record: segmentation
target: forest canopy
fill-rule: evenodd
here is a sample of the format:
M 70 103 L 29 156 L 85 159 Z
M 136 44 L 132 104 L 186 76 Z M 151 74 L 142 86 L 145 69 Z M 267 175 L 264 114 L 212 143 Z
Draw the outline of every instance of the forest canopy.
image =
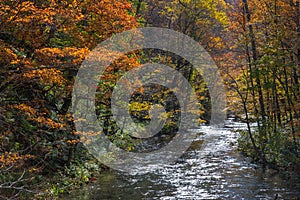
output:
M 240 150 L 257 162 L 276 169 L 295 171 L 299 170 L 300 100 L 300 0 L 170 0 L 164 1 L 152 0 L 24 0 L 0 0 L 0 197 L 19 197 L 23 195 L 43 195 L 47 197 L 66 192 L 58 188 L 67 188 L 71 181 L 73 189 L 84 183 L 92 182 L 94 175 L 105 168 L 90 155 L 79 141 L 79 134 L 75 129 L 71 110 L 72 104 L 72 93 L 75 77 L 83 61 L 98 44 L 116 34 L 139 27 L 160 27 L 172 29 L 187 35 L 200 43 L 213 58 L 223 77 L 227 90 L 228 103 L 227 108 L 228 114 L 234 115 L 248 125 L 248 129 L 241 133 Z M 209 124 L 211 112 L 211 101 L 209 92 L 201 74 L 189 63 L 177 55 L 153 49 L 147 49 L 128 53 L 122 56 L 108 67 L 98 83 L 96 97 L 96 112 L 104 132 L 111 140 L 127 151 L 149 151 L 160 147 L 169 142 L 176 132 L 180 118 L 180 107 L 172 91 L 159 85 L 150 85 L 142 87 L 134 93 L 129 106 L 132 118 L 143 125 L 149 123 L 149 111 L 152 104 L 159 103 L 165 108 L 168 120 L 161 134 L 166 138 L 155 146 L 149 140 L 151 147 L 121 131 L 112 118 L 110 99 L 116 82 L 128 71 L 144 63 L 151 62 L 166 64 L 181 73 L 194 88 L 201 110 L 193 113 L 199 115 L 199 124 Z M 258 124 L 255 129 L 250 128 L 253 123 Z M 50 181 L 45 183 L 47 177 Z

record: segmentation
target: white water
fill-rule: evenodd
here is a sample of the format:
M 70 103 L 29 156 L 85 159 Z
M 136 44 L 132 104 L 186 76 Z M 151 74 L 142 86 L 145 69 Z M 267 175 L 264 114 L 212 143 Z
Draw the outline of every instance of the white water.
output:
M 299 191 L 288 188 L 288 182 L 281 179 L 275 174 L 270 171 L 263 172 L 260 167 L 250 163 L 249 159 L 245 158 L 236 151 L 238 134 L 231 131 L 245 128 L 245 124 L 235 122 L 231 119 L 226 122 L 226 128 L 215 128 L 207 126 L 195 131 L 200 131 L 204 133 L 198 137 L 189 150 L 175 163 L 163 166 L 149 173 L 142 175 L 129 175 L 114 171 L 106 172 L 101 175 L 98 182 L 68 197 L 67 199 L 126 199 L 130 200 L 139 199 L 163 199 L 161 200 L 178 199 L 274 199 L 276 195 L 280 199 L 297 199 L 300 195 Z M 204 147 L 200 144 L 206 140 Z

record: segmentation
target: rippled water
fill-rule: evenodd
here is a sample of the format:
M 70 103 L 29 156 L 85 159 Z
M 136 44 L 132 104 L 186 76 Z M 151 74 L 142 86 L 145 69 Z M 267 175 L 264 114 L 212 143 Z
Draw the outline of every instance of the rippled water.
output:
M 289 183 L 283 180 L 274 172 L 270 171 L 264 172 L 257 166 L 250 163 L 248 159 L 239 154 L 236 150 L 237 133 L 232 132 L 233 129 L 244 128 L 244 124 L 234 122 L 228 119 L 226 128 L 220 128 L 204 127 L 200 130 L 195 130 L 205 134 L 199 134 L 199 137 L 182 157 L 172 164 L 163 166 L 151 172 L 141 175 L 130 175 L 114 171 L 109 171 L 101 174 L 97 182 L 85 188 L 70 195 L 67 199 L 124 199 L 128 200 L 141 199 L 161 199 L 165 200 L 174 199 L 275 199 L 276 195 L 278 199 L 299 199 L 300 195 L 300 191 L 288 187 Z M 206 145 L 201 148 L 203 141 L 206 141 Z

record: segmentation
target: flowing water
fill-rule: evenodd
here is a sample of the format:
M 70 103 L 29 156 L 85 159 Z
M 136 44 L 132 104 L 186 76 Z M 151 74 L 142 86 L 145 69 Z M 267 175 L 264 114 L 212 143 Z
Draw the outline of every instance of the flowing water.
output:
M 183 156 L 174 163 L 159 168 L 151 172 L 141 175 L 140 174 L 130 175 L 115 171 L 111 171 L 103 172 L 99 177 L 96 183 L 90 184 L 85 188 L 70 195 L 65 199 L 95 199 L 99 200 L 112 199 L 123 199 L 127 200 L 144 199 L 161 199 L 165 200 L 190 199 L 300 199 L 300 191 L 291 187 L 288 181 L 281 179 L 277 173 L 270 170 L 264 171 L 258 166 L 252 163 L 246 158 L 236 151 L 238 134 L 232 130 L 245 128 L 245 124 L 234 122 L 230 118 L 226 123 L 226 128 L 222 128 L 204 127 L 199 130 L 194 130 L 202 133 Z M 202 147 L 203 141 L 206 141 L 206 146 Z

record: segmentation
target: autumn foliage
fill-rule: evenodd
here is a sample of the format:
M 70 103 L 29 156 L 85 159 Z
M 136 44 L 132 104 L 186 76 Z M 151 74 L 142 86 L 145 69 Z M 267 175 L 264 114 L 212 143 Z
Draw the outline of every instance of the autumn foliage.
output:
M 2 186 L 28 175 L 31 182 L 34 173 L 52 176 L 53 172 L 64 170 L 73 163 L 83 163 L 87 154 L 78 139 L 79 132 L 74 129 L 74 122 L 70 110 L 72 102 L 72 92 L 75 77 L 82 62 L 97 45 L 117 33 L 144 25 L 170 28 L 190 36 L 201 44 L 212 56 L 219 67 L 228 90 L 228 111 L 246 122 L 249 128 L 242 136 L 241 149 L 246 149 L 246 153 L 257 161 L 275 168 L 296 169 L 299 165 L 300 104 L 300 0 L 267 0 L 263 1 L 253 0 L 165 0 L 49 0 L 0 0 L 0 181 L 5 180 L 6 184 L 0 183 L 0 196 Z M 115 84 L 127 71 L 144 63 L 153 62 L 166 64 L 180 72 L 193 86 L 197 94 L 201 110 L 198 114 L 204 118 L 199 123 L 209 122 L 211 105 L 208 89 L 201 76 L 190 63 L 176 55 L 158 50 L 148 49 L 122 55 L 109 66 L 100 78 L 98 85 L 90 86 L 96 88 L 96 111 L 106 133 L 113 140 L 118 130 L 112 119 L 110 107 L 110 100 Z M 152 85 L 135 92 L 129 106 L 132 117 L 143 122 L 149 120 L 149 110 L 152 103 L 159 103 L 167 108 L 172 126 L 179 117 L 180 109 L 176 100 L 169 90 L 162 89 L 157 85 Z M 120 146 L 130 151 L 134 149 L 131 138 L 121 134 Z M 109 53 L 104 50 L 97 55 L 103 59 L 109 57 Z M 21 176 L 7 181 L 7 177 L 21 172 Z M 250 126 L 254 121 L 258 125 L 254 131 Z M 81 181 L 88 182 L 89 178 L 81 176 Z M 20 194 L 13 189 L 12 195 Z M 173 128 L 164 132 L 175 132 Z M 129 45 L 125 40 L 123 45 Z M 152 98 L 152 102 L 146 101 Z
M 132 6 L 128 1 L 110 0 L 97 1 L 93 0 L 68 0 L 18 1 L 0 0 L 0 7 L 0 121 L 0 169 L 12 166 L 11 170 L 26 166 L 33 166 L 41 168 L 54 168 L 70 163 L 73 158 L 75 149 L 78 142 L 70 113 L 72 85 L 78 69 L 88 53 L 98 44 L 112 35 L 138 26 L 136 19 L 130 14 Z M 126 63 L 137 63 L 135 58 L 127 58 Z M 120 64 L 113 68 L 119 68 Z

